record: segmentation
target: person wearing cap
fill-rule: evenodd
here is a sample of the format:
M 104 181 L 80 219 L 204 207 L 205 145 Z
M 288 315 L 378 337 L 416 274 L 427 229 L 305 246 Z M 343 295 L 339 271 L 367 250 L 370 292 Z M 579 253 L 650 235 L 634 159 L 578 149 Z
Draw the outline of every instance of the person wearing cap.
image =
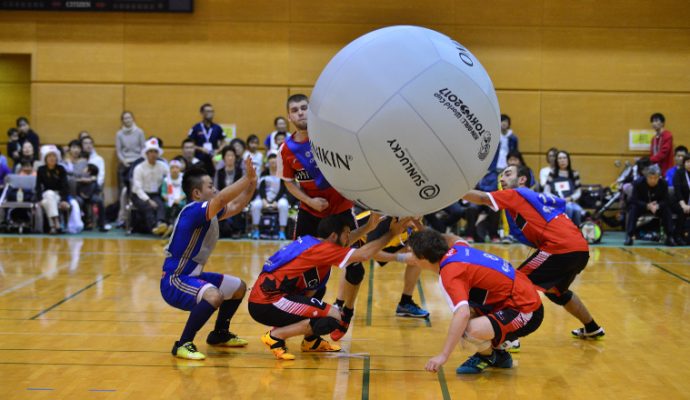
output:
M 660 218 L 662 226 L 666 234 L 665 245 L 674 247 L 676 243 L 673 237 L 674 232 L 673 227 L 669 197 L 668 186 L 664 179 L 660 179 L 661 173 L 660 166 L 653 164 L 644 171 L 644 178 L 636 181 L 633 186 L 633 192 L 629 204 L 626 228 L 626 238 L 624 243 L 627 247 L 633 244 L 633 238 L 638 218 L 645 213 L 650 213 Z
M 69 209 L 68 197 L 69 193 L 69 186 L 67 178 L 67 173 L 64 167 L 58 164 L 60 160 L 60 153 L 57 147 L 53 145 L 45 145 L 41 150 L 43 165 L 38 168 L 34 193 L 48 219 L 51 234 L 61 233 L 61 228 L 59 218 L 59 210 L 65 210 Z
M 138 164 L 133 170 L 132 187 L 132 201 L 134 205 L 145 217 L 146 230 L 156 235 L 161 235 L 165 233 L 168 227 L 165 221 L 165 207 L 160 189 L 163 185 L 164 179 L 170 172 L 167 164 L 159 159 L 163 152 L 156 138 L 151 138 L 144 143 L 143 155 L 145 161 Z

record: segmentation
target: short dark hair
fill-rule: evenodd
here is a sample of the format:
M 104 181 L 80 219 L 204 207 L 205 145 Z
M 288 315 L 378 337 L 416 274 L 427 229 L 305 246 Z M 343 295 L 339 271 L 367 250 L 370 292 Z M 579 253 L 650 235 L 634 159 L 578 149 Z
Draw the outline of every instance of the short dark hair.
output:
M 27 117 L 22 116 L 16 119 L 16 124 L 17 128 L 19 126 L 21 122 L 25 122 L 25 123 L 30 125 Z
M 521 166 L 526 166 L 526 162 L 524 160 L 523 156 L 521 152 L 517 150 L 512 150 L 510 151 L 509 151 L 506 157 L 506 161 L 507 160 L 511 158 L 515 158 L 519 159 Z
M 80 140 L 74 139 L 69 142 L 68 147 L 70 148 L 74 146 L 79 146 L 77 147 L 82 148 L 82 145 Z
M 274 119 L 274 126 L 278 124 L 276 123 L 280 120 L 285 120 L 283 121 L 287 122 L 287 119 L 286 118 L 282 116 L 279 116 Z
M 208 103 L 205 103 L 200 106 L 199 111 L 200 113 L 204 111 L 204 108 L 208 107 L 212 107 L 212 104 Z
M 524 165 L 516 166 L 517 172 L 517 178 L 524 177 L 527 179 L 527 186 L 529 186 L 531 178 L 531 176 L 529 168 L 523 164 Z
M 248 136 L 247 140 L 247 144 L 252 141 L 256 141 L 259 142 L 259 139 L 257 135 L 253 134 L 252 134 Z
M 688 153 L 688 149 L 687 147 L 683 145 L 678 145 L 674 150 L 674 154 L 676 154 L 680 151 L 681 151 L 687 154 Z
M 16 133 L 17 134 L 19 133 L 18 129 L 14 128 L 16 127 L 10 127 L 7 132 L 7 136 L 10 137 L 14 134 Z
M 414 233 L 408 238 L 408 245 L 416 257 L 423 260 L 427 260 L 432 263 L 439 262 L 449 250 L 449 247 L 445 239 L 442 234 L 434 230 L 428 228 Z
M 287 137 L 287 134 L 284 132 L 277 132 L 274 137 L 274 139 L 278 137 L 279 136 Z
M 20 160 L 20 164 L 22 167 L 29 166 L 33 168 L 33 164 L 34 162 L 33 158 L 27 157 L 22 157 Z
M 509 126 L 511 125 L 511 118 L 506 114 L 501 114 L 500 118 L 501 120 L 501 122 L 506 121 L 507 121 Z
M 269 152 L 266 157 L 266 159 L 267 161 L 274 158 L 277 158 L 277 153 L 273 152 Z
M 188 137 L 184 139 L 181 144 L 181 147 L 185 147 L 183 146 L 187 143 L 191 143 L 195 145 L 196 147 L 196 143 L 195 140 L 189 137 Z
M 342 215 L 332 215 L 322 219 L 318 224 L 317 233 L 317 237 L 324 239 L 331 235 L 333 233 L 340 235 L 345 229 L 350 227 L 350 219 Z
M 309 101 L 309 99 L 306 95 L 299 93 L 301 94 L 294 94 L 289 97 L 286 104 L 288 110 L 291 103 L 297 103 L 303 101 Z
M 222 148 L 221 153 L 222 158 L 224 159 L 227 152 L 232 152 L 236 157 L 236 155 L 232 146 L 231 145 L 227 145 Z
M 665 117 L 662 113 L 656 112 L 657 113 L 653 113 L 650 118 L 650 122 L 652 122 L 656 119 L 660 120 L 663 123 L 665 123 Z
M 234 148 L 234 146 L 236 143 L 240 143 L 245 149 L 246 151 L 246 144 L 242 139 L 238 138 L 231 139 L 230 146 Z
M 99 168 L 95 165 L 90 163 L 88 164 L 87 165 L 87 171 L 89 176 L 97 176 L 99 172 Z
M 182 181 L 182 188 L 188 200 L 189 201 L 193 201 L 192 192 L 195 189 L 199 189 L 203 183 L 203 176 L 209 176 L 208 172 L 204 169 L 199 167 L 193 167 L 188 170 L 185 170 Z
M 87 135 L 80 139 L 80 143 L 81 143 L 83 147 L 83 142 L 88 139 L 89 140 L 91 140 L 92 144 L 95 144 L 95 142 L 91 136 Z

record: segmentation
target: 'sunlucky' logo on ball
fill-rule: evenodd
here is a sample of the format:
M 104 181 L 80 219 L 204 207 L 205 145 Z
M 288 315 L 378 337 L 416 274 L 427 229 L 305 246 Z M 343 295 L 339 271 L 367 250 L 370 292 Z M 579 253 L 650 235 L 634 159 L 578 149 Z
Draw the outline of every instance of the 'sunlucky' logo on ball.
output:
M 429 200 L 434 198 L 438 196 L 440 189 L 439 185 L 425 185 L 419 192 L 420 199 L 421 198 L 425 200 Z

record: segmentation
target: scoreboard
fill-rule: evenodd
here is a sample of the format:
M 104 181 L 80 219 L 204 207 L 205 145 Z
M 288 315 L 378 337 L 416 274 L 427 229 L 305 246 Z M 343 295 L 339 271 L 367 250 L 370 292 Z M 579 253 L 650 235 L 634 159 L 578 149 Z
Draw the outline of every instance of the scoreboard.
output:
M 44 11 L 88 11 L 121 12 L 172 12 L 189 13 L 193 12 L 193 0 L 0 0 L 0 10 L 21 10 Z

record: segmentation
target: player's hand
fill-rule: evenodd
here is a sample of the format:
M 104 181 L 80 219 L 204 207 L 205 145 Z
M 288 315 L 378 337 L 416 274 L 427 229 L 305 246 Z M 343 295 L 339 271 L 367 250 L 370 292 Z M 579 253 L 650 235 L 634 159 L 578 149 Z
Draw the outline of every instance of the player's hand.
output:
M 446 355 L 440 354 L 439 354 L 428 361 L 425 367 L 425 370 L 429 372 L 437 372 L 442 365 L 446 363 L 447 359 Z
M 367 222 L 367 227 L 373 230 L 381 221 L 383 217 L 381 214 L 373 212 L 372 211 Z
M 417 231 L 421 231 L 425 229 L 422 219 L 424 217 L 414 217 L 411 222 L 412 223 L 412 227 Z
M 252 159 L 249 155 L 244 161 L 244 163 L 247 179 L 251 182 L 256 181 L 257 177 L 256 171 L 253 164 Z
M 690 205 L 684 205 L 686 206 L 681 206 L 684 213 L 686 214 L 690 214 Z
M 323 198 L 319 197 L 314 197 L 316 198 L 312 198 L 308 205 L 313 209 L 319 212 L 321 212 L 328 208 L 329 204 L 327 200 Z
M 390 232 L 394 234 L 392 235 L 397 235 L 401 233 L 411 224 L 412 218 L 413 217 L 406 217 L 404 218 L 397 218 L 392 221 L 390 227 Z

